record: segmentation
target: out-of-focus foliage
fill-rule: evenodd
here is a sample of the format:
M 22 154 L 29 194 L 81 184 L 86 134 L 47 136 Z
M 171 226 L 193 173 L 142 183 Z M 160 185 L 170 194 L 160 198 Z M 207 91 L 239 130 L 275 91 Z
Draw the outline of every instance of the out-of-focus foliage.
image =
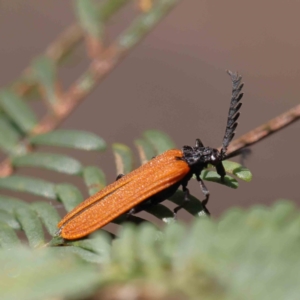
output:
M 282 299 L 297 299 L 300 292 L 300 261 L 298 255 L 300 244 L 300 215 L 293 204 L 287 201 L 280 201 L 270 208 L 259 206 L 246 211 L 234 207 L 217 221 L 205 218 L 197 219 L 189 226 L 178 223 L 173 223 L 160 230 L 147 223 L 137 226 L 127 224 L 121 228 L 117 239 L 111 240 L 104 231 L 98 231 L 90 239 L 72 242 L 63 247 L 54 247 L 32 250 L 24 248 L 4 249 L 0 250 L 0 300 L 21 299 L 25 300 L 44 299 L 51 297 L 63 297 L 67 296 L 71 299 L 86 299 L 85 296 L 96 292 L 101 299 L 126 299 L 132 299 L 139 296 L 145 299 L 261 299 L 265 300 Z M 90 262 L 80 259 L 82 248 L 90 253 Z

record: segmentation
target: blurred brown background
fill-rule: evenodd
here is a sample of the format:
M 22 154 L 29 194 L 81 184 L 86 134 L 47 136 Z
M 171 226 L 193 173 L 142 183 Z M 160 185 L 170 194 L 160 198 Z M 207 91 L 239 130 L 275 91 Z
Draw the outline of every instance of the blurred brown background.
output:
M 221 145 L 226 122 L 231 90 L 231 85 L 225 69 L 237 70 L 244 76 L 245 94 L 237 137 L 298 104 L 300 96 L 300 65 L 299 61 L 300 45 L 299 31 L 300 21 L 299 17 L 300 1 L 239 1 L 235 0 L 217 1 L 184 0 L 155 29 L 104 81 L 63 124 L 61 128 L 89 130 L 103 137 L 109 144 L 118 141 L 133 147 L 132 141 L 147 129 L 157 129 L 165 131 L 174 139 L 178 147 L 185 145 L 194 145 L 195 138 L 200 137 L 206 145 L 217 147 Z M 253 173 L 253 181 L 249 183 L 241 182 L 239 190 L 232 190 L 213 183 L 206 184 L 212 193 L 209 208 L 215 216 L 233 205 L 246 207 L 255 204 L 269 204 L 279 198 L 287 198 L 299 203 L 298 181 L 300 173 L 299 160 L 299 137 L 300 121 L 252 147 L 253 152 L 246 164 Z M 2 87 L 16 79 L 33 58 L 42 53 L 48 44 L 67 26 L 75 21 L 72 1 L 50 0 L 39 1 L 35 0 L 0 0 L 0 34 L 1 38 L 0 57 L 0 83 Z M 84 163 L 101 166 L 108 175 L 108 183 L 115 179 L 113 156 L 109 150 L 106 154 L 92 153 L 75 153 Z M 87 60 L 82 60 L 84 52 L 83 47 L 62 70 L 60 75 L 66 87 L 76 79 L 87 67 Z M 109 43 L 132 19 L 132 7 L 122 11 L 111 19 L 107 37 Z M 67 179 L 49 172 L 49 180 L 56 182 Z M 192 182 L 192 194 L 203 197 L 196 183 Z M 35 110 L 42 111 L 41 107 L 36 105 Z

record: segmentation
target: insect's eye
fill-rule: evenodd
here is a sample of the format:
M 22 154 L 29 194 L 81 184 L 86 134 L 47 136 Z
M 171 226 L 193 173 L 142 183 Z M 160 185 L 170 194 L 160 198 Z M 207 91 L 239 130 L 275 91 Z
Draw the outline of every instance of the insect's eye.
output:
M 220 159 L 219 154 L 217 150 L 216 150 L 212 151 L 212 152 L 210 156 L 210 159 L 211 163 L 218 163 Z

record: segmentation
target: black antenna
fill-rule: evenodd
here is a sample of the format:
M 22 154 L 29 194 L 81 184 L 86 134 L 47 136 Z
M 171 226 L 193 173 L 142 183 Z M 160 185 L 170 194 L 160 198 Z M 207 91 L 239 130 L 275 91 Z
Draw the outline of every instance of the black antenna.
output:
M 230 76 L 232 81 L 232 94 L 230 106 L 228 116 L 227 124 L 224 137 L 221 152 L 221 156 L 223 160 L 226 156 L 227 147 L 233 138 L 235 134 L 235 130 L 238 124 L 237 121 L 240 115 L 239 111 L 240 107 L 241 109 L 242 103 L 239 103 L 243 96 L 243 92 L 242 94 L 241 91 L 244 85 L 245 84 L 241 83 L 242 77 L 238 73 L 234 73 L 228 70 L 227 72 Z

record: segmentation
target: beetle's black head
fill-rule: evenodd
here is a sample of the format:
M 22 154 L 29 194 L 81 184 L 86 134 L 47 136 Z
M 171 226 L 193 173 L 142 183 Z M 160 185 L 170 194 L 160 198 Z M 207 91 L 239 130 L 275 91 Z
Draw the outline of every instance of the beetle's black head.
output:
M 196 141 L 196 146 L 194 147 L 188 146 L 184 146 L 182 150 L 184 155 L 183 156 L 184 160 L 188 163 L 189 166 L 198 165 L 203 165 L 204 167 L 208 164 L 217 165 L 223 160 L 223 158 L 220 152 L 216 149 L 210 147 L 198 146 Z

